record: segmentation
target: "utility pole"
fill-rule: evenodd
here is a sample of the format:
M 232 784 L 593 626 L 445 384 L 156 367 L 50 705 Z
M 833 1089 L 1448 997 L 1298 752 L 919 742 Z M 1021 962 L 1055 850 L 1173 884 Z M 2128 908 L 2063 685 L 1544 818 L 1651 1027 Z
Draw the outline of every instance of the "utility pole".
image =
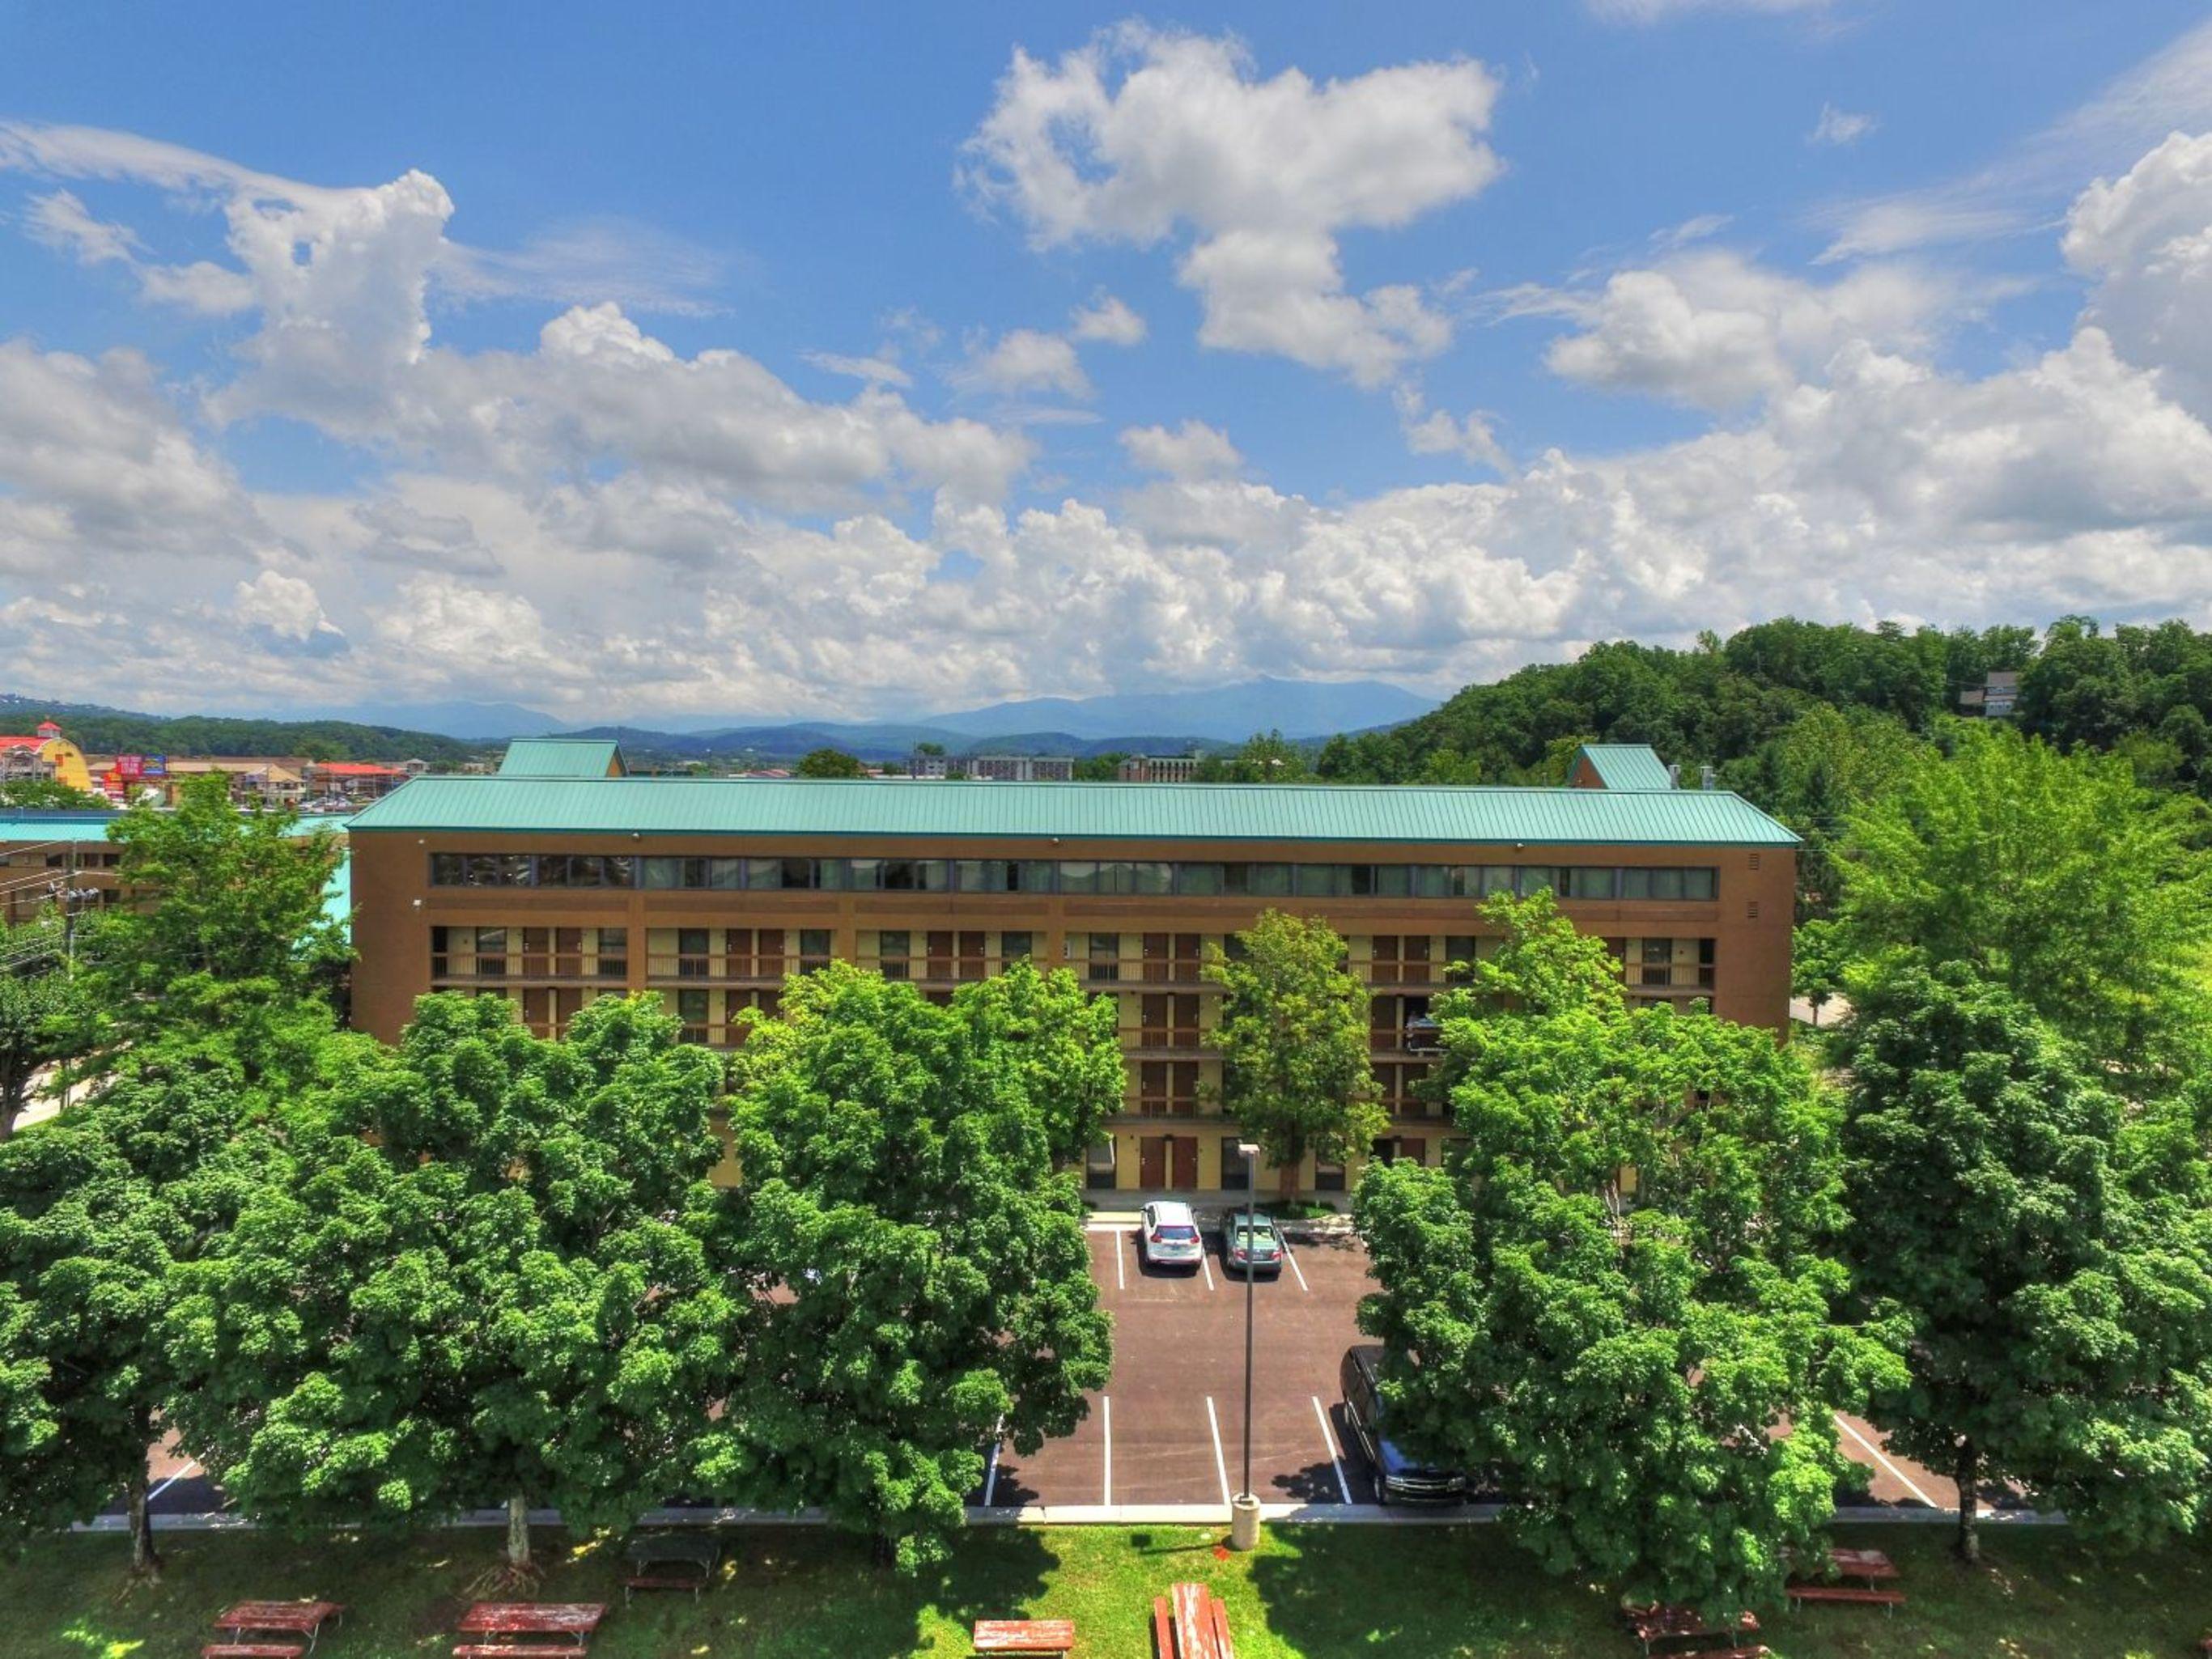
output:
M 1231 1547 L 1234 1549 L 1248 1552 L 1258 1546 L 1261 1505 L 1252 1490 L 1252 1439 L 1255 1328 L 1255 1270 L 1250 1253 L 1255 1237 L 1258 1146 L 1247 1140 L 1237 1148 L 1245 1161 L 1247 1195 L 1244 1279 L 1246 1284 L 1245 1353 L 1243 1430 L 1243 1487 L 1231 1504 Z

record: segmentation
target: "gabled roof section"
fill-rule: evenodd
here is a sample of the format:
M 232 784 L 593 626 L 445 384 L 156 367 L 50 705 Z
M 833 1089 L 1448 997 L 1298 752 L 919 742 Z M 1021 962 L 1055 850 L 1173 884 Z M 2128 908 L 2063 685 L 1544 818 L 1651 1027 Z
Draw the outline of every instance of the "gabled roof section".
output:
M 1677 787 L 1666 764 L 1653 747 L 1644 744 L 1583 744 L 1577 751 L 1577 763 L 1587 761 L 1597 781 L 1595 787 L 1607 790 L 1647 791 L 1672 789 Z
M 548 779 L 601 779 L 625 776 L 626 769 L 617 742 L 612 739 L 537 738 L 512 739 L 499 768 L 499 776 Z
M 418 777 L 364 809 L 347 826 L 353 836 L 382 831 L 745 836 L 756 838 L 1061 838 L 1067 841 L 1265 841 L 1479 844 L 1796 846 L 1796 836 L 1732 792 L 1427 787 L 1072 783 L 963 785 L 908 781 L 631 777 L 583 781 L 498 776 Z

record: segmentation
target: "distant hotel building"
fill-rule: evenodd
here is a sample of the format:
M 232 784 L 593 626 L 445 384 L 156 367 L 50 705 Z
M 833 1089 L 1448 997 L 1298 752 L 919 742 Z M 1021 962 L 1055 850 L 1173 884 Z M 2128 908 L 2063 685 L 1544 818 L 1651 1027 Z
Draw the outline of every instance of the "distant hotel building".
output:
M 1485 894 L 1552 889 L 1575 925 L 1607 941 L 1632 1000 L 1709 1002 L 1725 1018 L 1786 1028 L 1796 837 L 1732 793 L 1669 787 L 1668 769 L 1649 749 L 1592 745 L 1566 788 L 1033 785 L 922 790 L 903 782 L 623 777 L 612 754 L 550 755 L 527 775 L 417 778 L 351 820 L 355 1024 L 394 1040 L 422 993 L 452 988 L 511 997 L 532 1030 L 554 1035 L 594 995 L 647 989 L 662 996 L 694 1041 L 726 1048 L 741 1040 L 746 1009 L 774 1010 L 785 977 L 840 958 L 916 983 L 934 998 L 1022 958 L 1073 969 L 1091 990 L 1116 998 L 1129 1079 L 1124 1106 L 1085 1170 L 1091 1188 L 1219 1192 L 1240 1182 L 1234 1126 L 1219 1109 L 1218 991 L 1200 978 L 1201 955 L 1273 908 L 1321 916 L 1346 938 L 1350 966 L 1370 988 L 1370 1053 L 1391 1122 L 1370 1154 L 1436 1163 L 1452 1126 L 1417 1090 L 1431 1063 L 1425 1016 L 1450 967 L 1492 948 L 1475 913 Z M 1348 1170 L 1308 1162 L 1296 1180 L 1306 1190 L 1342 1191 Z
M 982 755 L 969 757 L 963 763 L 967 776 L 972 780 L 1017 782 L 1072 782 L 1075 761 L 1070 756 L 1041 756 Z
M 942 780 L 959 775 L 973 781 L 1017 782 L 1065 782 L 1073 781 L 1074 758 L 1065 756 L 984 755 L 956 757 L 916 750 L 909 760 L 909 775 L 917 779 Z
M 1120 781 L 1135 783 L 1160 782 L 1189 782 L 1194 779 L 1202 757 L 1194 753 L 1182 756 L 1131 756 L 1118 763 L 1117 774 Z

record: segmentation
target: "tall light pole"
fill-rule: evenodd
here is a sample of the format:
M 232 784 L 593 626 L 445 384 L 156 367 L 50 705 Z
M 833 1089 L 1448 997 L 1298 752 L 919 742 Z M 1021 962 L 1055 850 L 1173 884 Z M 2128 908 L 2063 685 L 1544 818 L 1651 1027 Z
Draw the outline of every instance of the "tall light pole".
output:
M 1237 1148 L 1245 1162 L 1247 1194 L 1245 1278 L 1246 1281 L 1245 1360 L 1243 1430 L 1243 1488 L 1231 1503 L 1231 1547 L 1243 1552 L 1257 1547 L 1261 1507 L 1252 1487 L 1252 1432 L 1254 1383 L 1255 1273 L 1251 1252 L 1255 1237 L 1255 1203 L 1258 1145 L 1246 1140 Z

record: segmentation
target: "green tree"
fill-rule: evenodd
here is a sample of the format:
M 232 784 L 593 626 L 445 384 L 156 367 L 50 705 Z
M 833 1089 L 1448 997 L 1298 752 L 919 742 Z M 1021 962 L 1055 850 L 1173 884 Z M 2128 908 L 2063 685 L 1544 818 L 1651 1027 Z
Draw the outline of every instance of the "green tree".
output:
M 1232 956 L 1211 946 L 1201 972 L 1225 990 L 1216 1041 L 1223 1058 L 1224 1108 L 1279 1170 L 1280 1196 L 1295 1197 L 1300 1167 L 1310 1152 L 1323 1161 L 1343 1162 L 1360 1155 L 1389 1125 L 1369 1060 L 1368 990 L 1345 966 L 1345 943 L 1322 919 L 1297 917 L 1271 909 L 1237 938 L 1239 951 Z
M 0 1528 L 21 1534 L 90 1520 L 120 1490 L 127 1500 L 135 1572 L 158 1567 L 148 1509 L 148 1458 L 179 1395 L 164 1325 L 176 1291 L 176 1273 L 222 1236 L 277 1146 L 255 1122 L 274 1100 L 249 1088 L 238 1065 L 204 1046 L 153 1039 L 131 1052 L 91 1102 L 54 1123 L 0 1144 Z
M 1821 1008 L 1838 994 L 1850 961 L 1844 937 L 1834 921 L 1814 920 L 1799 923 L 1793 932 L 1791 966 L 1791 994 L 1810 1005 L 1814 1026 L 1819 1026 Z
M 1955 1474 L 1960 1498 L 1959 1553 L 1978 1558 L 1978 1495 L 1984 1480 L 2015 1481 L 2084 1528 L 2140 1547 L 2192 1528 L 2204 1516 L 2212 1443 L 2212 1251 L 2208 1251 L 2203 1159 L 2184 1105 L 2163 1105 L 2131 1119 L 2100 1076 L 2021 1000 L 1956 962 L 1934 969 L 1899 958 L 1854 975 L 1851 1014 L 1837 1036 L 1851 1083 L 1844 1138 L 1855 1224 L 1845 1237 L 1861 1292 L 1877 1308 L 1899 1310 L 1909 1329 L 1910 1378 L 1876 1401 L 1881 1419 L 1900 1450 Z
M 866 769 L 856 757 L 830 746 L 811 750 L 799 759 L 794 769 L 798 777 L 813 779 L 848 779 L 866 776 Z
M 2008 988 L 2091 1054 L 2142 1076 L 2184 1067 L 2194 1059 L 2206 1030 L 2205 959 L 2212 938 L 2212 858 L 2195 845 L 2200 815 L 2191 802 L 2146 794 L 2124 761 L 2083 752 L 2064 754 L 2007 728 L 1966 728 L 1951 757 L 1924 757 L 1907 765 L 1889 791 L 1850 818 L 1840 917 L 1852 955 L 1869 959 L 1893 947 L 1918 947 L 1933 962 L 1958 961 Z
M 1196 773 L 1197 781 L 1213 782 L 1265 783 L 1306 781 L 1313 775 L 1305 751 L 1283 737 L 1279 729 L 1255 734 L 1234 754 L 1209 756 L 1200 763 Z
M 1544 896 L 1484 907 L 1506 939 L 1468 987 L 1440 998 L 1440 1086 L 1467 1143 L 1443 1167 L 1375 1166 L 1363 1178 L 1355 1206 L 1379 1288 L 1362 1304 L 1361 1327 L 1386 1344 L 1383 1392 L 1396 1437 L 1441 1462 L 1489 1474 L 1504 1494 L 1508 1531 L 1553 1571 L 1596 1574 L 1632 1596 L 1692 1602 L 1719 1617 L 1780 1599 L 1789 1551 L 1817 1552 L 1838 1483 L 1849 1478 L 1831 1409 L 1897 1369 L 1884 1348 L 1832 1318 L 1846 1281 L 1826 1243 L 1844 1223 L 1835 1112 L 1802 1060 L 1764 1030 L 1662 1006 L 1630 1010 L 1601 941 L 1581 937 Z
M 530 1570 L 529 1507 L 551 1503 L 575 1526 L 625 1524 L 681 1485 L 710 1402 L 725 1392 L 726 1357 L 744 1352 L 747 1304 L 731 1295 L 708 1249 L 713 1192 L 705 1177 L 721 1153 L 709 1121 L 721 1071 L 715 1055 L 680 1041 L 678 1023 L 650 998 L 604 998 L 584 1007 L 559 1042 L 533 1038 L 506 999 L 423 998 L 396 1052 L 356 1065 L 321 1097 L 322 1124 L 298 1138 L 295 1163 L 258 1191 L 217 1252 L 191 1274 L 168 1326 L 185 1382 L 176 1408 L 183 1439 L 246 1514 L 277 1524 L 419 1526 L 484 1506 L 507 1508 L 509 1569 Z
M 1804 839 L 1799 856 L 1799 918 L 1828 917 L 1835 904 L 1838 878 L 1835 867 L 1849 818 L 1883 794 L 1909 764 L 1931 755 L 1930 746 L 1893 715 L 1820 703 L 1808 709 L 1751 754 L 1723 768 L 1723 781 L 1759 805 Z
M 76 985 L 62 960 L 59 920 L 48 915 L 19 927 L 0 921 L 0 1142 L 7 1139 L 28 1103 L 32 1083 L 40 1070 L 70 1057 L 72 1048 L 69 1035 Z
M 1069 969 L 1042 970 L 1023 959 L 995 975 L 958 988 L 951 1003 L 990 1054 L 984 1064 L 1012 1071 L 1044 1126 L 1050 1156 L 1056 1165 L 1073 1165 L 1102 1139 L 1106 1121 L 1121 1107 L 1127 1082 L 1113 997 L 1087 994 Z
M 735 1277 L 755 1291 L 759 1319 L 726 1408 L 709 1431 L 696 1484 L 716 1495 L 776 1508 L 821 1505 L 836 1522 L 869 1533 L 884 1558 L 909 1571 L 941 1557 L 985 1468 L 981 1449 L 1002 1434 L 1024 1454 L 1073 1429 L 1109 1370 L 1109 1324 L 1097 1306 L 1073 1176 L 1056 1170 L 1041 1094 L 1038 1067 L 1006 1064 L 1006 1033 L 990 1000 L 938 1008 L 913 988 L 842 963 L 790 982 L 780 1018 L 755 1025 L 733 1061 L 731 1120 L 743 1182 L 729 1194 L 725 1243 Z
M 106 798 L 61 782 L 55 779 L 25 777 L 0 781 L 0 808 L 9 811 L 96 810 L 109 806 Z
M 120 850 L 117 877 L 132 901 L 104 912 L 83 934 L 75 1041 L 95 1075 L 127 1046 L 190 1029 L 207 1034 L 253 1073 L 297 1062 L 283 1033 L 317 1041 L 319 1034 L 294 1020 L 302 1006 L 324 1002 L 336 968 L 350 954 L 342 926 L 325 915 L 325 893 L 343 851 L 328 829 L 301 835 L 290 811 L 239 811 L 229 801 L 226 778 L 211 773 L 186 781 L 174 811 L 134 806 L 110 826 L 109 838 Z

